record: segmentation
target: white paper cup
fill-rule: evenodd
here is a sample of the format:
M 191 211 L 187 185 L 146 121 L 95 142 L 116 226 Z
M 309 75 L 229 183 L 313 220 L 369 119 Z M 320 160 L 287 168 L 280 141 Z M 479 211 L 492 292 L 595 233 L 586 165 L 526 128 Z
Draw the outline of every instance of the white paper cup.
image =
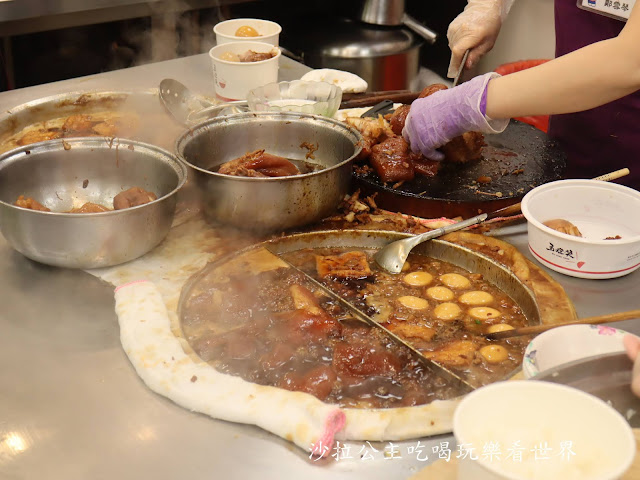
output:
M 209 52 L 212 63 L 214 83 L 216 96 L 223 101 L 244 100 L 250 90 L 266 84 L 277 82 L 279 62 L 281 54 L 279 49 L 270 44 L 262 42 L 231 42 L 215 46 Z M 222 60 L 219 58 L 225 51 L 241 55 L 249 50 L 264 53 L 276 50 L 276 55 L 269 59 L 256 62 L 237 62 Z
M 458 480 L 618 480 L 630 466 L 636 453 L 635 441 L 631 427 L 619 413 L 597 397 L 568 386 L 540 381 L 506 381 L 485 386 L 467 395 L 454 412 L 453 427 L 458 444 Z M 460 454 L 463 445 L 467 454 L 473 447 L 473 452 L 478 458 L 473 460 Z
M 235 19 L 220 22 L 213 27 L 216 38 L 217 45 L 225 43 L 241 41 L 248 42 L 262 42 L 269 43 L 275 46 L 279 46 L 279 35 L 282 29 L 280 25 L 274 22 L 266 20 L 247 18 Z M 239 37 L 234 34 L 241 26 L 249 26 L 255 29 L 260 35 L 256 37 Z

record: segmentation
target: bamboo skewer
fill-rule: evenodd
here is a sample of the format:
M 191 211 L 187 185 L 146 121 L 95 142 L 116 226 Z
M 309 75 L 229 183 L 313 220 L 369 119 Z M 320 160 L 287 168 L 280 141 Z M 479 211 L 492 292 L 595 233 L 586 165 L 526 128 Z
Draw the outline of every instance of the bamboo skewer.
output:
M 606 174 L 596 177 L 592 180 L 608 181 L 611 181 L 620 178 L 629 174 L 630 172 L 628 168 L 624 168 L 619 170 Z
M 597 316 L 589 317 L 573 321 L 563 323 L 555 324 L 539 325 L 524 327 L 487 334 L 484 336 L 488 339 L 495 340 L 524 335 L 533 335 L 541 333 L 554 328 L 569 325 L 592 324 L 602 324 L 615 322 L 625 320 L 640 318 L 640 309 Z

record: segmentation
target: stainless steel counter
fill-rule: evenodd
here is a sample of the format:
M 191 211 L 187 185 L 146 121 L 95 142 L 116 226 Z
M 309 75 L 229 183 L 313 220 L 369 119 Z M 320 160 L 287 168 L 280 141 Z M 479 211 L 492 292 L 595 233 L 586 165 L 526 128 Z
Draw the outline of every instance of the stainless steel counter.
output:
M 215 420 L 183 409 L 146 388 L 133 369 L 121 347 L 112 287 L 84 272 L 47 267 L 33 262 L 10 249 L 0 236 L 0 478 L 9 480 L 36 479 L 64 480 L 139 479 L 172 480 L 178 478 L 194 480 L 259 478 L 264 479 L 301 478 L 370 479 L 406 478 L 435 458 L 431 448 L 445 441 L 456 455 L 451 434 L 417 441 L 372 444 L 350 443 L 352 459 L 313 461 L 293 445 L 258 428 Z M 201 94 L 214 94 L 208 55 L 197 56 L 8 92 L 0 93 L 0 107 L 4 110 L 39 97 L 72 90 L 156 87 L 162 78 L 173 76 Z M 619 279 L 601 281 L 576 279 L 552 273 L 574 302 L 581 317 L 637 308 L 640 304 L 640 271 Z M 308 69 L 283 57 L 280 74 L 282 80 L 297 78 Z M 501 237 L 526 251 L 526 235 L 520 232 Z M 616 325 L 640 335 L 640 321 L 626 321 Z M 393 458 L 392 448 L 403 458 Z M 428 454 L 428 462 L 421 461 Z

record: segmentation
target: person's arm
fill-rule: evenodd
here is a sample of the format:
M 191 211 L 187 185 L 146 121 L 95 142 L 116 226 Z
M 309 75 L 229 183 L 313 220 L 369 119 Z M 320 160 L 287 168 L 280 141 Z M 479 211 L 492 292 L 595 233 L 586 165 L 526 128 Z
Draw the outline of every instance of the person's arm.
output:
M 626 334 L 623 338 L 624 347 L 630 359 L 635 362 L 632 375 L 631 387 L 634 394 L 640 397 L 640 338 L 630 334 Z
M 502 77 L 495 73 L 487 73 L 451 89 L 439 91 L 425 98 L 418 99 L 413 102 L 403 130 L 403 136 L 414 152 L 420 152 L 429 159 L 440 160 L 444 156 L 436 149 L 467 131 L 479 131 L 485 133 L 496 133 L 505 129 L 509 118 L 524 116 L 568 113 L 582 111 L 602 105 L 640 90 L 640 7 L 634 7 L 626 26 L 617 37 L 590 45 L 571 53 L 535 67 Z
M 492 118 L 509 118 L 522 116 L 570 113 L 590 109 L 610 102 L 634 92 L 640 89 L 640 8 L 634 8 L 625 27 L 617 37 L 589 45 L 573 52 L 538 66 L 502 77 L 494 79 L 488 85 L 487 93 L 486 114 Z
M 478 62 L 481 57 L 492 49 L 497 38 L 502 25 L 511 7 L 515 0 L 469 0 L 463 12 L 458 15 L 451 23 L 448 28 L 447 35 L 450 49 L 452 53 L 448 73 L 448 77 L 452 78 L 456 75 L 461 61 L 466 50 L 470 50 L 466 63 L 466 68 L 470 69 Z

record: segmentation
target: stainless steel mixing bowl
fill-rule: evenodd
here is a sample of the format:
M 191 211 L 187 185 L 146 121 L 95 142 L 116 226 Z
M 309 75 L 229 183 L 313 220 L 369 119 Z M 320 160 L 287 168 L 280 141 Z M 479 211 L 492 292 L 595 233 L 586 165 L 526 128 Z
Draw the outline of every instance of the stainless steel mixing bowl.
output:
M 186 181 L 186 167 L 168 152 L 155 146 L 131 140 L 102 138 L 77 138 L 64 141 L 59 139 L 42 142 L 12 150 L 0 156 L 0 230 L 9 244 L 24 255 L 41 263 L 70 268 L 94 268 L 116 265 L 139 257 L 161 242 L 170 229 L 176 205 L 176 194 Z M 141 187 L 156 194 L 158 199 L 145 205 L 107 212 L 83 214 L 62 213 L 89 201 L 111 207 L 115 194 L 134 186 Z M 13 205 L 19 195 L 30 196 L 53 211 L 47 212 L 24 209 Z
M 215 118 L 202 123 L 185 132 L 176 142 L 177 155 L 194 170 L 197 183 L 202 192 L 206 215 L 213 220 L 243 228 L 259 231 L 283 230 L 315 222 L 331 214 L 348 191 L 351 175 L 352 161 L 360 151 L 360 133 L 340 121 L 314 115 L 290 112 L 262 112 L 240 114 Z M 320 164 L 324 169 L 315 172 L 292 176 L 273 178 L 258 178 L 224 175 L 213 171 L 218 165 L 258 149 L 297 161 L 306 161 Z M 309 158 L 310 146 L 318 147 Z

